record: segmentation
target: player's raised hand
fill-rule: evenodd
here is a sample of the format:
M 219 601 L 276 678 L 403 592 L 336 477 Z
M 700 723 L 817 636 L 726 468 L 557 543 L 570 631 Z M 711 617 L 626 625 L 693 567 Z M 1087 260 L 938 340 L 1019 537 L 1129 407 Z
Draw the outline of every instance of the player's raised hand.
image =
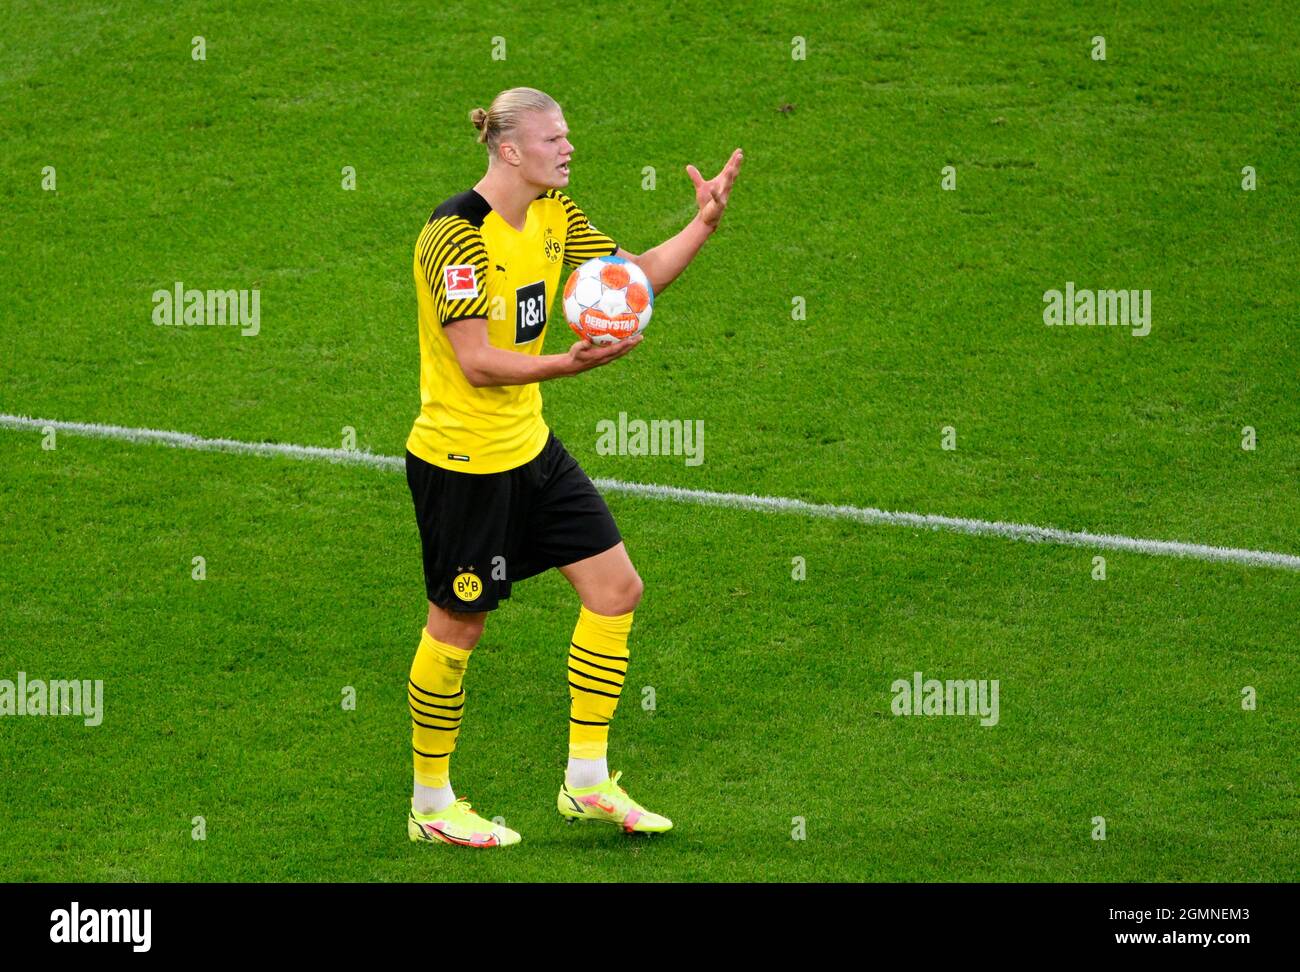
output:
M 597 346 L 586 340 L 577 341 L 570 347 L 569 356 L 573 365 L 573 375 L 608 363 L 626 354 L 644 339 L 642 334 L 637 334 L 632 337 L 609 345 Z
M 694 184 L 702 221 L 711 227 L 716 227 L 727 206 L 731 190 L 743 162 L 743 151 L 737 148 L 720 173 L 712 179 L 705 181 L 696 166 L 688 164 L 685 169 Z

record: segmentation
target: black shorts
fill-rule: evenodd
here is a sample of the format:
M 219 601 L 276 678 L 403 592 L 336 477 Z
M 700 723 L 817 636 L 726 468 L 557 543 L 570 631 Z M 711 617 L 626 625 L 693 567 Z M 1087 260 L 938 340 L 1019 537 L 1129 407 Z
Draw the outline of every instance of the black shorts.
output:
M 420 532 L 427 598 L 444 609 L 461 612 L 489 612 L 511 594 L 512 583 L 601 553 L 621 543 L 621 536 L 608 507 L 593 483 L 552 432 L 541 452 L 525 465 L 499 473 L 475 474 L 448 470 L 433 465 L 406 451 L 406 471 Z

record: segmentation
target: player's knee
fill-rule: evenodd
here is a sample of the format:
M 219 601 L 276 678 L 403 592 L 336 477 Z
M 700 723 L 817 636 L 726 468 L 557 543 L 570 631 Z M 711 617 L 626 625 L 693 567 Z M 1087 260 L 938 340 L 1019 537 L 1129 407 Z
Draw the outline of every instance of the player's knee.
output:
M 608 595 L 608 610 L 604 612 L 610 615 L 618 615 L 630 613 L 636 609 L 640 602 L 644 591 L 644 584 L 637 573 L 632 572 L 630 576 L 615 587 Z
M 436 640 L 466 651 L 472 650 L 477 644 L 485 627 L 482 622 L 476 623 L 464 623 L 453 625 L 441 625 L 436 628 L 430 627 L 430 633 Z
M 430 604 L 428 623 L 428 630 L 431 636 L 437 640 L 465 650 L 474 649 L 485 628 L 486 612 L 476 613 L 458 613 Z

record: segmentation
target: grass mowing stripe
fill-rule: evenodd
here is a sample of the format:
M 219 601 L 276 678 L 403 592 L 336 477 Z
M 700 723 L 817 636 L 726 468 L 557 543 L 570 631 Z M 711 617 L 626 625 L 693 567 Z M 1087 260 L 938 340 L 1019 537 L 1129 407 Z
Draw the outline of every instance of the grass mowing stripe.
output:
M 1300 571 L 1300 556 L 1273 552 L 1065 530 L 1024 524 L 882 510 L 844 505 L 816 504 L 794 499 L 708 491 L 595 478 L 598 488 L 651 499 L 846 520 L 870 524 L 902 526 L 1034 542 L 1141 553 Z M 0 428 L 40 430 L 49 427 L 69 433 L 141 443 L 156 443 L 178 448 L 353 463 L 388 469 L 404 469 L 404 458 L 331 448 L 210 438 L 172 431 L 39 419 L 0 413 Z

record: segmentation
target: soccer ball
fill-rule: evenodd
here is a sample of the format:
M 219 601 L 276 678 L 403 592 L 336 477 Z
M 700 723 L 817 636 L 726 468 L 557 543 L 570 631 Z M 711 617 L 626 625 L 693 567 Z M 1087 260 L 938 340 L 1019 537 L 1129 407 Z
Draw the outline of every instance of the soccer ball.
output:
M 646 275 L 638 265 L 620 257 L 610 255 L 587 260 L 570 274 L 564 290 L 563 309 L 570 327 L 578 336 L 598 345 L 609 345 L 628 338 L 642 331 L 650 319 L 653 309 L 653 291 Z

